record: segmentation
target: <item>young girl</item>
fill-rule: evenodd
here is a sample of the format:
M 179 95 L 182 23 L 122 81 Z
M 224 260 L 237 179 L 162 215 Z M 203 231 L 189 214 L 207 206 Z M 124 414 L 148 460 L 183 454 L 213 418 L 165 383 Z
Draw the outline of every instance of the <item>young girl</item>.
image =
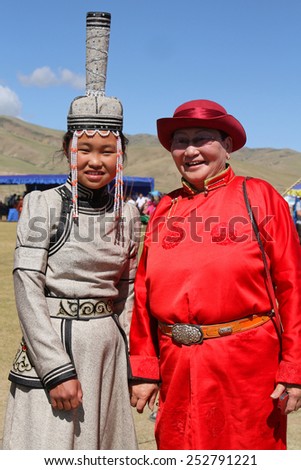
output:
M 137 444 L 130 406 L 127 379 L 127 338 L 132 308 L 133 290 L 139 235 L 137 228 L 140 213 L 132 204 L 122 204 L 122 164 L 126 141 L 122 133 L 122 107 L 118 99 L 87 93 L 87 96 L 77 98 L 72 102 L 68 117 L 68 131 L 64 138 L 63 147 L 70 164 L 71 174 L 65 185 L 45 191 L 33 191 L 25 197 L 22 213 L 18 225 L 14 272 L 16 303 L 23 335 L 22 342 L 9 377 L 12 382 L 6 417 L 3 449 L 137 449 Z M 108 191 L 108 184 L 116 177 L 115 199 Z M 99 20 L 96 13 L 92 21 Z M 108 19 L 101 16 L 100 21 Z

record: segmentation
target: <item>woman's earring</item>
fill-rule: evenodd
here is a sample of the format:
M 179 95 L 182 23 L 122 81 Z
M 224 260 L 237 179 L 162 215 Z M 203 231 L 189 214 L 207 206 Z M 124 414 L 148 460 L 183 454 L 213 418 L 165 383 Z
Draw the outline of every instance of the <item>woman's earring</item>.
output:
M 229 160 L 230 160 L 231 157 L 230 154 L 227 153 L 226 155 L 226 159 Z

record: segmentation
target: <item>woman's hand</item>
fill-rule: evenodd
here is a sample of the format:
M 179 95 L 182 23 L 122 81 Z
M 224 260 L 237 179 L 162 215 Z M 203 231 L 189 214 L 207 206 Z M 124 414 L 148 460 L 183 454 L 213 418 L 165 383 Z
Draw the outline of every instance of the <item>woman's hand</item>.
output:
M 71 379 L 61 383 L 49 391 L 49 394 L 52 407 L 55 409 L 68 411 L 69 410 L 78 408 L 82 401 L 83 395 L 81 385 L 78 379 Z
M 293 384 L 284 383 L 279 383 L 276 387 L 271 395 L 271 398 L 275 399 L 279 399 L 280 395 L 285 391 L 289 392 L 288 393 L 288 398 L 286 406 L 283 411 L 283 413 L 287 415 L 288 414 L 301 408 L 301 386 Z
M 153 410 L 157 394 L 159 390 L 159 386 L 154 383 L 142 383 L 130 386 L 130 398 L 131 406 L 136 408 L 138 413 L 143 413 L 144 408 L 147 403 L 149 408 L 152 412 Z

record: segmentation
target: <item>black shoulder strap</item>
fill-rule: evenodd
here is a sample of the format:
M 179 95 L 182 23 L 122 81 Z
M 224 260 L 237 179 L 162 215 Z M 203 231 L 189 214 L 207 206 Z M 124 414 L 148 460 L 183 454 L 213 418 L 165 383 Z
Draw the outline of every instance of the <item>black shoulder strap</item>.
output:
M 58 191 L 62 199 L 61 213 L 58 225 L 56 232 L 51 235 L 50 240 L 50 244 L 49 248 L 51 249 L 58 242 L 62 236 L 65 230 L 65 227 L 68 216 L 68 214 L 70 214 L 72 206 L 71 198 L 71 194 L 68 190 L 68 189 L 63 186 L 64 187 L 58 188 Z
M 257 222 L 254 216 L 250 203 L 247 192 L 247 188 L 246 181 L 251 177 L 246 177 L 243 181 L 243 193 L 245 202 L 247 209 L 248 214 L 252 224 L 253 230 L 255 234 L 259 247 L 261 251 L 266 277 L 266 282 L 267 290 L 274 315 L 275 322 L 278 335 L 281 336 L 283 329 L 279 312 L 274 290 L 273 283 L 271 277 L 270 272 L 267 261 L 266 255 L 261 238 L 260 233 Z

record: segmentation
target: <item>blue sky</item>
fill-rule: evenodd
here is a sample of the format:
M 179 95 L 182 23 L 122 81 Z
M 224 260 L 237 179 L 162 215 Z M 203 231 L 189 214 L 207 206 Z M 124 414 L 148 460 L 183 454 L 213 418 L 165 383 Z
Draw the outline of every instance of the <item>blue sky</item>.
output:
M 69 105 L 74 98 L 85 93 L 85 60 L 86 12 L 91 11 L 106 11 L 111 13 L 112 18 L 106 91 L 106 95 L 119 97 L 124 107 L 124 131 L 128 134 L 146 133 L 156 134 L 156 118 L 171 116 L 177 106 L 188 100 L 202 98 L 217 101 L 242 122 L 248 135 L 247 147 L 290 148 L 301 152 L 301 0 L 70 0 L 53 0 L 46 2 L 39 0 L 15 0 L 1 3 L 0 32 L 1 55 L 0 76 L 0 114 L 15 116 L 37 125 L 65 131 Z

